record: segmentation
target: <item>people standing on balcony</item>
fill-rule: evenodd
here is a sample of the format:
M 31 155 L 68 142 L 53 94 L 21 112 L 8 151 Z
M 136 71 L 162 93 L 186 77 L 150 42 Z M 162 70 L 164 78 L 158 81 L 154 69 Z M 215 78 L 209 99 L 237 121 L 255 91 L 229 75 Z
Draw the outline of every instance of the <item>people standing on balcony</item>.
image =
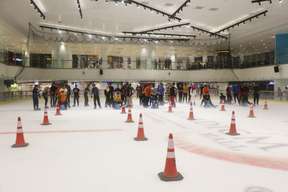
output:
M 240 85 L 236 83 L 232 85 L 232 89 L 234 102 L 236 105 L 237 101 L 240 106 Z
M 226 87 L 226 91 L 227 103 L 230 104 L 232 103 L 232 93 L 230 85 L 228 83 L 227 89 Z
M 89 94 L 90 90 L 89 87 L 89 83 L 84 90 L 84 105 L 85 107 L 89 106 Z
M 34 87 L 32 91 L 33 106 L 34 110 L 40 110 L 39 105 L 39 101 L 40 91 L 38 85 L 34 85 Z
M 75 84 L 75 86 L 72 91 L 73 91 L 74 101 L 73 107 L 74 106 L 75 107 L 77 103 L 77 106 L 79 106 L 79 100 L 80 94 L 80 90 L 77 86 L 77 84 Z
M 66 84 L 65 87 L 67 95 L 66 108 L 69 107 L 70 109 L 70 102 L 71 92 L 71 88 L 69 84 Z
M 253 95 L 254 105 L 259 105 L 259 102 L 260 95 L 259 91 L 260 93 L 259 86 L 257 85 L 255 85 L 253 89 Z
M 57 99 L 57 95 L 56 97 L 57 93 L 57 88 L 54 81 L 53 83 L 52 81 L 52 84 L 50 88 L 50 105 L 51 107 L 55 107 L 56 105 Z
M 49 87 L 45 87 L 42 93 L 42 95 L 44 99 L 44 105 L 46 109 L 48 107 L 47 103 L 48 104 L 49 89 Z
M 94 109 L 98 108 L 97 107 L 97 103 L 98 105 L 98 107 L 101 108 L 101 104 L 100 100 L 99 91 L 98 87 L 93 83 L 92 88 L 93 86 L 91 93 L 92 97 L 93 95 Z

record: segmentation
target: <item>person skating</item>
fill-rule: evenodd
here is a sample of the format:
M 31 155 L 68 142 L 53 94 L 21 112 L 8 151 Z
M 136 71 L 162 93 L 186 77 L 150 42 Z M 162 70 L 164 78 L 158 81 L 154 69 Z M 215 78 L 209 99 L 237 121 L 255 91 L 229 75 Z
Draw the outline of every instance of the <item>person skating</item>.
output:
M 42 95 L 44 99 L 44 105 L 46 109 L 48 106 L 48 99 L 49 91 L 49 87 L 45 87 L 42 93 Z
M 240 104 L 240 85 L 236 84 L 233 84 L 232 87 L 233 97 L 235 105 L 238 101 L 239 106 Z
M 130 83 L 127 88 L 127 93 L 126 98 L 127 96 L 127 103 L 128 107 L 133 107 L 132 97 L 134 93 L 134 89 Z
M 183 102 L 187 102 L 185 103 L 189 102 L 190 99 L 188 99 L 189 91 L 190 93 L 190 88 L 188 84 L 189 83 L 184 83 L 183 88 Z
M 57 86 L 56 88 L 55 82 L 53 82 L 50 88 L 50 105 L 51 107 L 55 107 L 56 105 L 57 98 L 56 93 L 57 95 L 56 90 L 57 92 Z
M 40 97 L 39 93 L 39 90 L 38 85 L 34 85 L 34 87 L 32 91 L 33 106 L 34 110 L 40 110 L 39 105 L 39 95 Z
M 89 85 L 87 85 L 87 86 L 84 90 L 84 106 L 89 106 L 89 95 L 88 97 L 90 90 L 89 89 Z
M 159 97 L 159 104 L 162 105 L 164 104 L 164 96 L 165 90 L 163 84 L 164 83 L 160 83 L 157 88 L 157 93 Z
M 231 104 L 232 100 L 232 94 L 230 85 L 228 85 L 226 89 L 227 103 L 230 104 Z
M 169 89 L 169 101 L 173 107 L 176 107 L 176 100 L 175 102 L 177 94 L 177 90 L 175 86 L 175 83 L 173 83 L 171 87 Z
M 96 110 L 97 106 L 98 103 L 98 107 L 101 108 L 100 98 L 99 95 L 99 90 L 98 88 L 95 84 L 91 85 L 93 86 L 91 93 L 91 97 L 93 97 L 94 105 L 94 110 L 95 108 Z
M 66 103 L 67 107 L 65 108 L 69 107 L 70 109 L 70 101 L 71 93 L 71 89 L 70 85 L 66 84 L 65 87 L 67 91 L 67 102 Z
M 74 105 L 73 106 L 75 107 L 77 103 L 77 106 L 79 106 L 79 100 L 80 94 L 80 90 L 77 86 L 76 84 L 75 87 L 73 89 L 74 101 Z
M 260 96 L 259 91 L 259 87 L 256 85 L 255 85 L 253 90 L 254 92 L 253 93 L 254 105 L 259 105 L 259 100 Z

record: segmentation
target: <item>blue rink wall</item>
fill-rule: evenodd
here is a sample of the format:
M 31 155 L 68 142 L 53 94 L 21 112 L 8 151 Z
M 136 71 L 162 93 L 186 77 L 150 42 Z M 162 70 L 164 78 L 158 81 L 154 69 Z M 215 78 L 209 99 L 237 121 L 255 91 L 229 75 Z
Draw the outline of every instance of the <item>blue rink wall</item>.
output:
M 275 52 L 276 64 L 287 64 L 288 62 L 288 33 L 284 33 L 280 34 L 276 34 L 275 39 Z

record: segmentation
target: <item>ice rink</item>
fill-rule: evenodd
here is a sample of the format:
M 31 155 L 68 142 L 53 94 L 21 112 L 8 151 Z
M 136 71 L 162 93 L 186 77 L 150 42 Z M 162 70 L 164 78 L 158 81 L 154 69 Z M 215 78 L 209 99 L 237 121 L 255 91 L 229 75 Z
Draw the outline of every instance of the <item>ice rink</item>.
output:
M 194 115 L 197 120 L 191 121 L 187 120 L 189 109 L 189 104 L 178 104 L 171 114 L 167 112 L 168 106 L 162 106 L 158 109 L 145 109 L 139 106 L 135 99 L 132 111 L 134 123 L 130 124 L 124 122 L 128 115 L 120 114 L 119 110 L 108 109 L 104 108 L 95 110 L 91 107 L 83 107 L 83 101 L 80 108 L 73 107 L 69 110 L 61 111 L 63 116 L 55 116 L 55 109 L 49 109 L 49 119 L 52 125 L 48 126 L 41 126 L 44 111 L 33 111 L 31 99 L 13 103 L 0 105 L 0 192 L 94 192 L 121 192 L 213 192 L 288 192 L 288 121 L 287 114 L 288 104 L 274 101 L 268 102 L 269 110 L 263 110 L 263 100 L 260 106 L 255 107 L 256 118 L 248 118 L 249 108 L 235 105 L 226 105 L 226 111 L 221 113 L 220 108 L 206 109 L 199 106 L 199 99 L 194 107 Z M 177 166 L 179 172 L 184 176 L 184 180 L 176 182 L 164 182 L 160 180 L 157 174 L 164 169 L 167 147 L 168 133 L 173 133 L 175 145 Z M 21 117 L 26 140 L 30 145 L 25 148 L 10 148 L 15 141 L 16 124 L 18 115 Z M 138 125 L 138 116 L 141 111 L 143 114 L 145 134 L 149 141 L 137 142 L 132 139 L 136 136 Z M 236 111 L 236 123 L 239 136 L 230 136 L 225 134 L 230 126 L 232 109 Z

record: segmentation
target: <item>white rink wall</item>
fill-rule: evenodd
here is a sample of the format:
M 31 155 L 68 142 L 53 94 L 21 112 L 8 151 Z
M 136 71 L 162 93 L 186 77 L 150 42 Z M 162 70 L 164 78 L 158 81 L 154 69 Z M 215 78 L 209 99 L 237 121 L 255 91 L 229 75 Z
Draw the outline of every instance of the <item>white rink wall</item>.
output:
M 274 66 L 259 67 L 246 69 L 237 69 L 233 70 L 227 69 L 211 70 L 213 69 L 189 71 L 164 70 L 134 70 L 112 69 L 104 70 L 104 74 L 100 75 L 98 69 L 49 69 L 29 68 L 25 68 L 23 72 L 16 78 L 19 80 L 105 80 L 128 81 L 142 80 L 163 81 L 181 81 L 204 82 L 218 82 L 241 81 L 252 81 L 271 80 L 288 79 L 288 65 L 280 65 L 280 73 L 274 73 Z M 0 64 L 0 78 L 14 78 L 17 73 L 21 70 L 21 67 L 11 66 Z

